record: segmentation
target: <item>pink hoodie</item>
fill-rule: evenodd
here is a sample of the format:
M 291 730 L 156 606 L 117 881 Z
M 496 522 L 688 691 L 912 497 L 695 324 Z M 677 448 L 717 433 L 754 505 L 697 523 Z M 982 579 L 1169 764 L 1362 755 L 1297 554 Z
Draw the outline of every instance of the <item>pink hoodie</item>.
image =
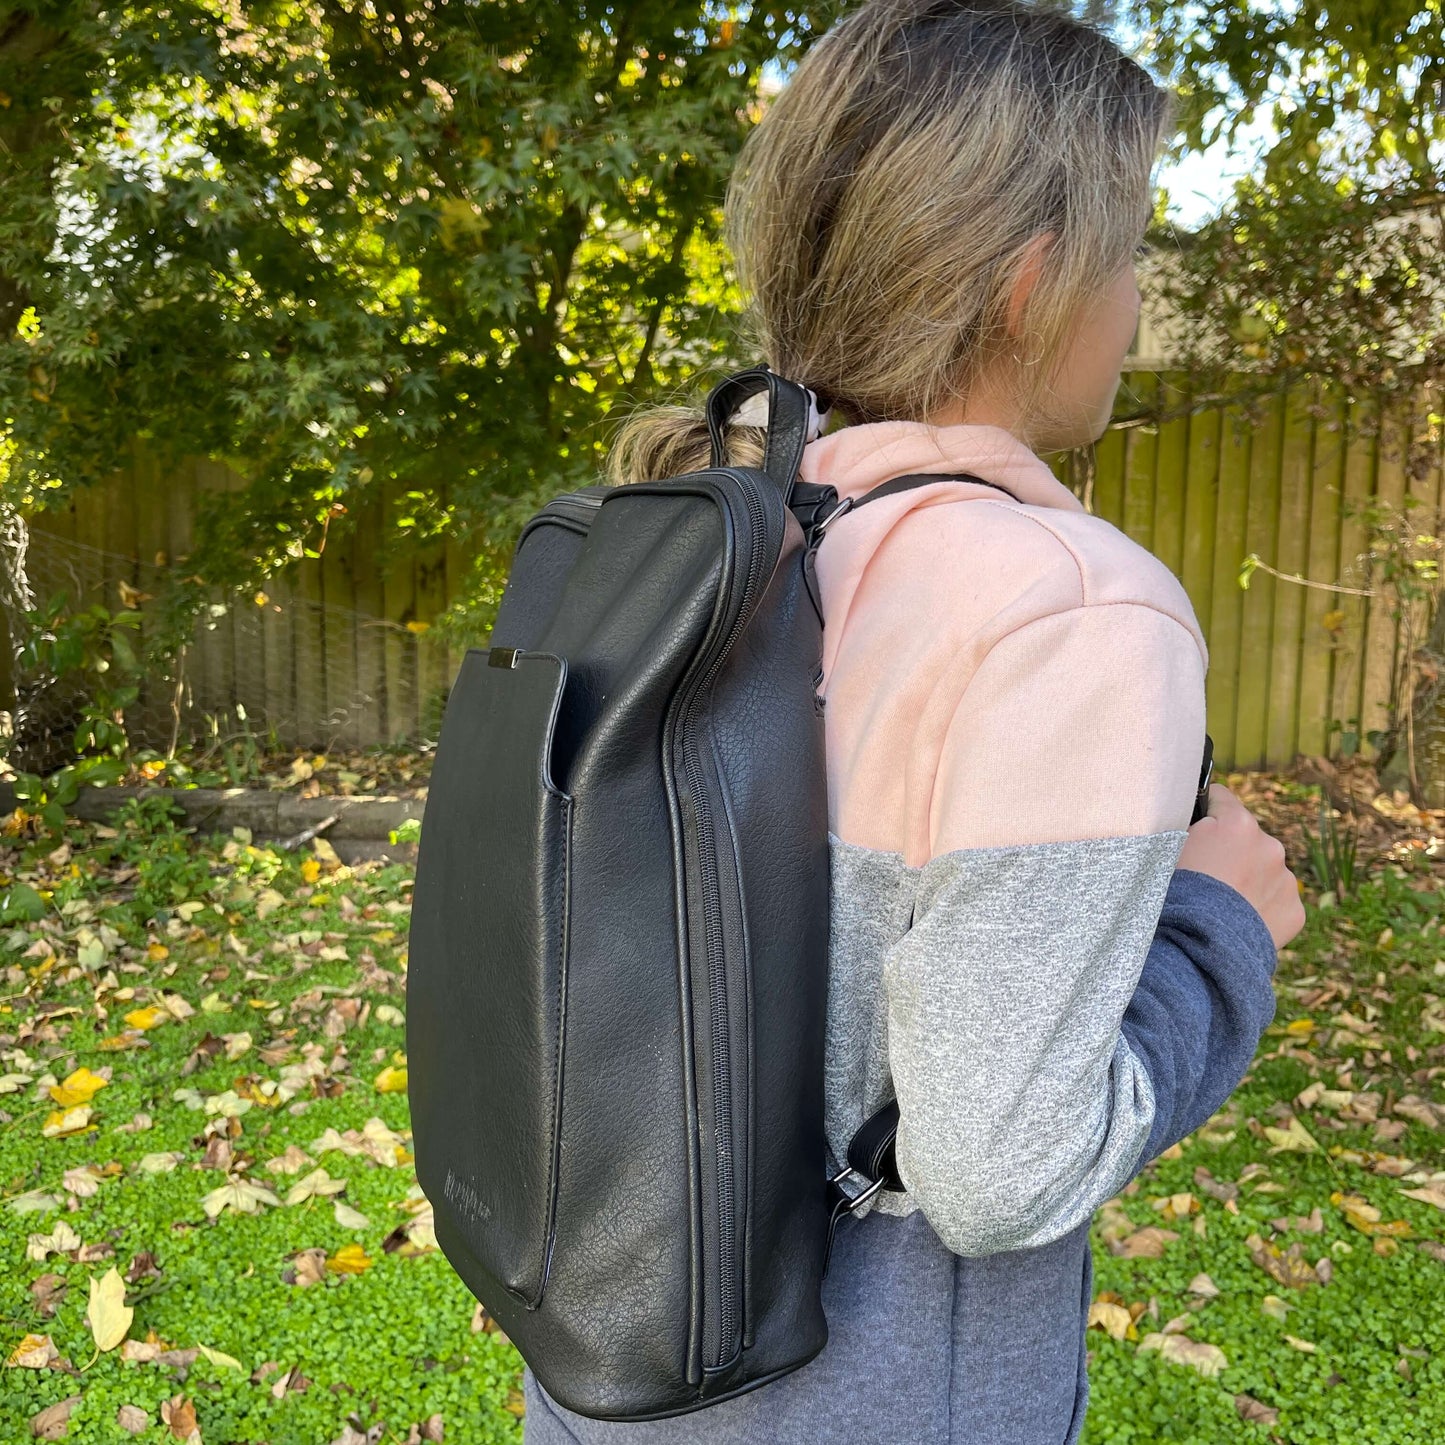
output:
M 1167 567 L 1109 523 L 1086 513 L 1081 503 L 1023 443 L 1000 427 L 893 422 L 843 428 L 806 447 L 801 477 L 834 486 L 841 497 L 857 497 L 889 478 L 911 473 L 966 471 L 1007 488 L 1022 506 L 993 489 L 947 481 L 878 500 L 832 524 L 818 554 L 817 573 L 823 604 L 831 822 L 845 841 L 898 851 L 914 866 L 951 849 L 1106 837 L 1188 827 L 1203 745 L 1206 646 L 1185 591 Z

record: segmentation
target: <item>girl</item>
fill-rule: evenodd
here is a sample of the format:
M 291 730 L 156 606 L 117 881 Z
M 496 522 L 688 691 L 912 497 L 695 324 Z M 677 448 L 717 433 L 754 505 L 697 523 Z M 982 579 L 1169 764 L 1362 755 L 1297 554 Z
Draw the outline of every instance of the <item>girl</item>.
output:
M 1037 454 L 1089 444 L 1104 432 L 1139 308 L 1133 257 L 1151 212 L 1151 171 L 1168 124 L 1168 95 L 1100 33 L 1062 14 L 1015 0 L 866 0 L 815 46 L 748 140 L 728 195 L 728 224 L 762 354 L 778 373 L 812 387 L 845 423 L 806 447 L 803 480 L 833 484 L 844 502 L 905 473 L 941 477 L 837 516 L 820 549 L 832 887 L 825 1121 L 835 1161 L 861 1122 L 896 1094 L 901 1193 L 885 1194 L 840 1232 L 823 1290 L 830 1342 L 816 1361 L 751 1393 L 673 1420 L 603 1424 L 565 1411 L 526 1373 L 528 1442 L 900 1442 L 1061 1445 L 1078 1439 L 1086 1401 L 1084 1330 L 1091 1292 L 1090 1215 L 1164 1149 L 1208 1119 L 1238 1082 L 1272 1013 L 1275 953 L 1304 923 L 1282 848 L 1223 787 L 1212 787 L 1210 816 L 1189 828 L 1204 735 L 1205 644 L 1183 588 L 1159 561 L 1081 505 Z M 667 408 L 630 422 L 613 454 L 619 481 L 680 474 L 709 464 L 701 414 Z M 733 463 L 757 464 L 760 434 L 737 419 Z

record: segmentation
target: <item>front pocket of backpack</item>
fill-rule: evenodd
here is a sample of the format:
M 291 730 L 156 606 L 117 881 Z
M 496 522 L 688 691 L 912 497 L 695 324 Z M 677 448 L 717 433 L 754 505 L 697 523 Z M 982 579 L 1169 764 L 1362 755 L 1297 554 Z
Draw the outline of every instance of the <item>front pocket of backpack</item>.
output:
M 568 676 L 565 661 L 556 655 L 495 649 L 468 653 L 450 697 L 433 773 L 418 865 L 418 905 L 430 909 L 426 954 L 410 966 L 424 969 L 427 1006 L 436 1023 L 425 1036 L 436 1044 L 422 1065 L 426 1086 L 424 1102 L 428 1148 L 446 1167 L 432 1171 L 432 1186 L 475 1259 L 511 1294 L 531 1308 L 540 1303 L 550 1265 L 556 1195 L 567 982 L 567 905 L 573 799 L 553 782 L 550 763 Z

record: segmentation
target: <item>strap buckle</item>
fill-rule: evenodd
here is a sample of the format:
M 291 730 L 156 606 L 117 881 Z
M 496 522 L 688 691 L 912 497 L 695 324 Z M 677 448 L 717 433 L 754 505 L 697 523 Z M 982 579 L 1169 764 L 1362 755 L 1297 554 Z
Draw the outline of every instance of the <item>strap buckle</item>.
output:
M 848 1165 L 829 1179 L 829 1215 L 827 1224 L 823 1268 L 825 1275 L 831 1258 L 837 1226 L 844 1214 L 853 1214 L 870 1202 L 884 1188 L 884 1177 L 873 1179 Z
M 846 496 L 833 511 L 814 525 L 811 541 L 814 546 L 832 522 L 853 508 L 855 498 Z

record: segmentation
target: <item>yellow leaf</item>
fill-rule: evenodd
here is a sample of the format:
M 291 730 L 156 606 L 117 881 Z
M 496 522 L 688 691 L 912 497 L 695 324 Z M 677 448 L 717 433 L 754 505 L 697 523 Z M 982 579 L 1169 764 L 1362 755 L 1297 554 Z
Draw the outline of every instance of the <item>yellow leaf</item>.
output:
M 244 1371 L 244 1367 L 240 1361 L 231 1355 L 198 1343 L 197 1348 L 213 1365 Z
M 59 1084 L 49 1086 L 48 1091 L 51 1098 L 63 1108 L 67 1108 L 86 1103 L 101 1089 L 107 1086 L 108 1081 L 84 1067 L 80 1067 L 71 1073 Z
M 1124 1340 L 1132 1321 L 1128 1308 L 1105 1301 L 1094 1301 L 1090 1306 L 1087 1323 L 1088 1328 L 1098 1327 L 1104 1330 L 1115 1340 Z
M 88 1104 L 67 1110 L 58 1110 L 51 1113 L 42 1128 L 42 1136 L 52 1138 L 65 1137 L 98 1127 L 89 1123 L 93 1110 Z
M 314 884 L 319 878 L 321 870 L 320 862 L 315 857 L 308 857 L 301 862 L 301 871 L 304 881 L 309 884 Z
M 144 1030 L 148 1030 L 171 1017 L 165 1009 L 151 1006 L 134 1010 L 124 1015 L 124 1021 L 133 1028 Z
M 406 1092 L 407 1088 L 408 1071 L 406 1067 L 399 1067 L 388 1065 L 377 1074 L 374 1083 L 377 1092 Z
M 362 1274 L 374 1264 L 361 1245 L 355 1243 L 351 1243 L 343 1246 L 326 1260 L 326 1269 L 338 1273 Z
M 1269 1153 L 1288 1152 L 1314 1152 L 1318 1147 L 1317 1143 L 1296 1117 L 1291 1117 L 1287 1127 L 1283 1129 L 1265 1126 L 1264 1131 L 1266 1137 L 1273 1146 Z
M 1332 633 L 1338 632 L 1342 626 L 1345 618 L 1345 613 L 1341 610 L 1332 610 L 1327 612 L 1322 616 L 1321 623 L 1325 630 Z
M 50 1336 L 27 1333 L 24 1337 L 11 1351 L 5 1362 L 7 1367 L 37 1368 L 47 1368 L 52 1361 L 58 1358 L 58 1353 Z
M 117 1269 L 112 1266 L 100 1280 L 91 1277 L 89 1302 L 86 1315 L 98 1349 L 103 1353 L 113 1349 L 126 1337 L 133 1319 L 133 1309 L 124 1303 L 125 1283 Z
M 422 634 L 429 630 L 430 623 L 422 620 L 410 620 L 405 625 L 407 630 L 414 634 Z
M 151 942 L 147 948 L 147 957 L 149 961 L 156 962 L 164 961 L 169 955 L 169 949 L 164 945 L 157 942 Z
M 1316 1026 L 1313 1020 L 1309 1018 L 1300 1018 L 1292 1021 L 1285 1027 L 1285 1033 L 1294 1036 L 1307 1035 L 1313 1032 Z

